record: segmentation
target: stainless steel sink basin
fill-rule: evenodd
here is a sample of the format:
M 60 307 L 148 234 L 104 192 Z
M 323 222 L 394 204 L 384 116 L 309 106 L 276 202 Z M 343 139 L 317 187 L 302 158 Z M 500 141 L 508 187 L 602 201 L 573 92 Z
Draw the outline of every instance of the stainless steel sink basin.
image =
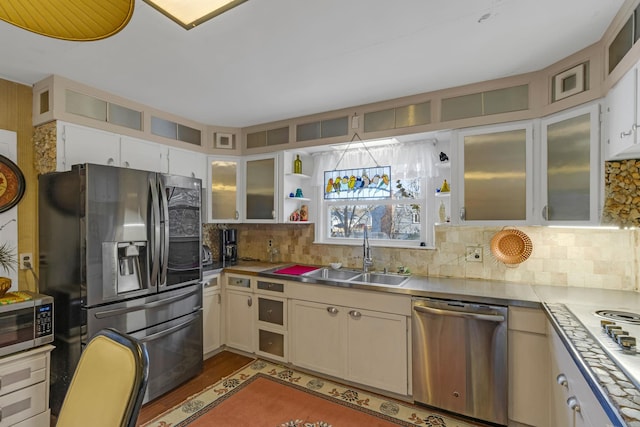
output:
M 388 285 L 391 286 L 399 286 L 405 283 L 409 278 L 408 276 L 401 276 L 392 274 L 378 273 L 370 273 L 363 273 L 355 277 L 349 281 L 353 282 Z
M 340 269 L 320 268 L 304 274 L 302 276 L 317 279 L 321 279 L 343 281 L 348 281 L 353 278 L 357 276 L 362 272 L 358 271 L 344 269 Z

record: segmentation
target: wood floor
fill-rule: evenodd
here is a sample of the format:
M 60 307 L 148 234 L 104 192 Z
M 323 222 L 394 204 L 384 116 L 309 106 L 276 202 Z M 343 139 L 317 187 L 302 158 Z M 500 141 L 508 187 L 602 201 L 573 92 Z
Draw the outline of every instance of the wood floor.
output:
M 246 365 L 253 359 L 248 357 L 231 352 L 224 351 L 204 361 L 203 372 L 199 375 L 176 389 L 144 405 L 141 409 L 138 419 L 138 426 L 144 424 L 160 414 L 171 408 L 210 385 L 214 384 L 222 378 L 231 374 Z

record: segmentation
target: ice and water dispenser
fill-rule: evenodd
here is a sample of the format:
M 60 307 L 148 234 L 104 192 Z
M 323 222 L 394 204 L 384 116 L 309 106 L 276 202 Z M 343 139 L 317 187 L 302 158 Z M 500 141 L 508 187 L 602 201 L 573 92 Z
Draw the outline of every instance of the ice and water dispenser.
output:
M 147 245 L 147 241 L 136 241 L 132 242 L 103 242 L 103 272 L 104 288 L 103 290 L 105 298 L 113 297 L 130 292 L 143 290 L 149 288 Z

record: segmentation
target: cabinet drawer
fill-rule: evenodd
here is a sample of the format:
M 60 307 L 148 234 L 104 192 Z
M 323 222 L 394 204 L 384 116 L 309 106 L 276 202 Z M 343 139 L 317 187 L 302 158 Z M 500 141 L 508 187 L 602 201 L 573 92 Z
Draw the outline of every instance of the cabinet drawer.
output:
M 8 364 L 0 365 L 0 396 L 45 380 L 46 374 L 46 355 L 40 355 L 35 357 L 17 361 Z
M 0 397 L 0 427 L 11 426 L 19 422 L 27 419 L 45 411 L 47 408 L 47 403 L 44 398 L 47 392 L 46 387 L 47 383 L 45 381 Z
M 279 283 L 262 281 L 258 281 L 257 284 L 257 289 L 275 292 L 283 293 L 284 291 L 284 285 L 283 283 Z
M 251 286 L 251 282 L 250 278 L 238 277 L 228 277 L 227 282 L 228 286 L 239 288 L 250 288 Z
M 277 356 L 280 358 L 284 358 L 285 354 L 285 339 L 283 334 L 275 332 L 259 329 L 259 334 L 258 338 L 259 342 L 259 351 L 270 355 Z
M 50 418 L 51 418 L 50 410 L 49 409 L 25 420 L 18 423 L 13 426 L 15 427 L 49 427 L 51 424 Z
M 258 320 L 260 321 L 269 323 L 277 325 L 284 326 L 285 322 L 284 309 L 284 301 L 265 298 L 259 296 L 258 301 Z

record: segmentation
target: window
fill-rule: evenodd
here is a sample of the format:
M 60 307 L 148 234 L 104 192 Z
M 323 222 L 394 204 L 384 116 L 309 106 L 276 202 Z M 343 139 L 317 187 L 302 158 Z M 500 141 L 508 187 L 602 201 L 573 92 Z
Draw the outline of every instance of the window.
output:
M 432 208 L 433 198 L 426 197 L 433 192 L 428 189 L 436 151 L 432 140 L 407 143 L 401 143 L 393 140 L 382 147 L 339 150 L 328 153 L 317 153 L 314 158 L 315 170 L 314 181 L 321 187 L 318 198 L 320 209 L 316 233 L 316 241 L 324 243 L 361 245 L 366 227 L 371 244 L 379 246 L 414 247 L 433 247 L 433 221 Z M 381 197 L 377 192 L 360 192 L 345 190 L 352 187 L 348 184 L 343 189 L 340 197 L 324 197 L 335 183 L 330 177 L 334 171 L 338 176 L 348 171 L 342 181 L 352 182 L 368 175 L 369 171 L 385 169 L 386 165 L 390 167 L 387 197 Z M 373 186 L 374 178 L 369 181 L 367 177 L 364 186 Z

